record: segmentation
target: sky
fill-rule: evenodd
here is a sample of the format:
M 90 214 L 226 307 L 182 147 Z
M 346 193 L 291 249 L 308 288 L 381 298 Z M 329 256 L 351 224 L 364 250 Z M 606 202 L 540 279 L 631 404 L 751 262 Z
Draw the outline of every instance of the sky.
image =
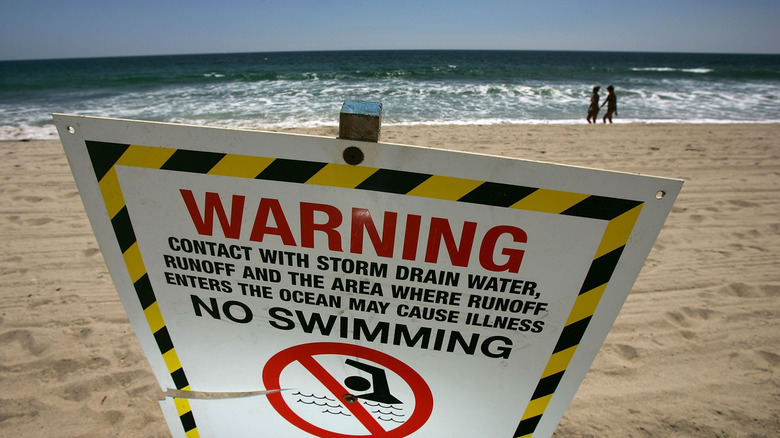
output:
M 780 0 L 775 0 L 486 0 L 393 0 L 389 1 L 353 0 L 221 0 L 217 1 L 181 0 L 0 0 L 0 60 L 7 60 L 210 53 L 323 50 L 422 49 L 567 50 L 735 53 L 780 53 Z

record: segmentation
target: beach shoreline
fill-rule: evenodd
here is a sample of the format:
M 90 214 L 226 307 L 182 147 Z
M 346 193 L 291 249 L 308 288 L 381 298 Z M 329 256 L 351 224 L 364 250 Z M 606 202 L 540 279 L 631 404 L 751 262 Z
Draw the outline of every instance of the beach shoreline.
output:
M 567 51 L 421 50 L 357 50 L 272 53 L 223 53 L 158 57 L 123 57 L 0 63 L 5 89 L 0 96 L 5 125 L 0 125 L 0 139 L 23 135 L 41 139 L 50 134 L 51 113 L 107 115 L 118 118 L 167 121 L 205 126 L 270 129 L 301 126 L 331 126 L 337 124 L 340 109 L 345 100 L 381 102 L 383 123 L 418 124 L 508 123 L 527 124 L 585 123 L 594 85 L 602 87 L 599 103 L 606 99 L 606 87 L 613 84 L 617 95 L 618 123 L 672 122 L 715 123 L 737 121 L 780 122 L 780 55 Z
M 780 436 L 780 267 L 780 124 L 654 124 L 626 123 L 587 125 L 578 125 L 448 125 L 382 126 L 380 141 L 683 179 L 684 187 L 623 309 L 554 436 L 558 438 L 620 436 L 653 437 Z M 0 436 L 123 437 L 162 437 L 170 435 L 157 402 L 162 394 L 133 333 L 102 258 L 59 140 L 0 141 L 0 177 L 0 247 L 3 255 L 0 274 Z M 279 130 L 283 132 L 336 137 L 337 127 Z

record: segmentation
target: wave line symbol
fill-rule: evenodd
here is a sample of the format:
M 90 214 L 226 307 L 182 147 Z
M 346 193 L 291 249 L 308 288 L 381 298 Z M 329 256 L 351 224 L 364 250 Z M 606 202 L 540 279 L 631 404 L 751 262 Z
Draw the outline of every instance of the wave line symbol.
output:
M 302 399 L 298 399 L 297 402 L 309 405 L 315 405 L 321 407 L 335 408 L 339 408 L 343 406 L 341 404 L 337 404 L 334 406 L 330 404 L 326 403 L 319 403 L 315 401 L 303 401 Z
M 367 406 L 374 407 L 378 407 L 386 409 L 402 410 L 404 409 L 393 405 L 388 405 L 380 403 L 372 403 L 365 401 L 364 400 L 363 404 Z
M 336 399 L 327 397 L 328 396 L 317 396 L 313 394 L 306 394 L 299 391 L 297 391 L 291 395 L 294 395 L 292 396 L 298 395 L 304 397 L 309 397 L 314 398 L 320 400 L 337 401 Z
M 396 417 L 405 417 L 405 414 L 401 414 L 390 411 L 391 412 L 384 412 L 380 409 L 376 409 L 378 410 L 371 411 L 371 413 L 382 415 L 388 415 Z
M 353 416 L 352 415 L 344 412 L 345 411 L 332 412 L 328 409 L 325 410 L 321 412 L 324 413 L 326 413 L 334 415 Z

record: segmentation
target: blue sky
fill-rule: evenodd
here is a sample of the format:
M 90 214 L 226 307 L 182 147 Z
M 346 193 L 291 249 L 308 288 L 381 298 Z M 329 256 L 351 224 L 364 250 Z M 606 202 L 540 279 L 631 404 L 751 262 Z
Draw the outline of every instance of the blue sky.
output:
M 109 0 L 0 0 L 0 60 L 232 52 L 377 49 L 483 49 L 648 51 L 746 53 L 780 53 L 780 0 L 611 0 L 603 1 L 557 0 L 459 0 L 381 1 L 335 0 L 223 1 Z

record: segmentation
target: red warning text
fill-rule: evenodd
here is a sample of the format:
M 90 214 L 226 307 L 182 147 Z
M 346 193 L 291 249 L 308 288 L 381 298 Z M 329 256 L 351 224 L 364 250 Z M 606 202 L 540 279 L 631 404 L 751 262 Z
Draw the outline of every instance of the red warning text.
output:
M 288 247 L 315 248 L 315 235 L 324 238 L 329 251 L 363 254 L 367 246 L 378 256 L 391 258 L 400 256 L 402 260 L 415 261 L 422 260 L 427 263 L 447 263 L 453 266 L 468 267 L 475 252 L 480 266 L 488 271 L 518 273 L 524 254 L 523 244 L 527 243 L 527 233 L 522 229 L 512 225 L 497 225 L 478 233 L 478 223 L 470 221 L 454 221 L 440 217 L 425 217 L 415 214 L 404 215 L 391 211 L 384 211 L 379 226 L 367 208 L 352 207 L 347 213 L 333 205 L 298 201 L 294 208 L 284 207 L 278 199 L 266 198 L 251 201 L 242 195 L 232 195 L 228 201 L 219 193 L 205 192 L 198 201 L 191 190 L 181 189 L 180 193 L 197 232 L 202 235 L 211 236 L 219 229 L 226 238 L 239 239 L 247 234 L 250 241 L 262 242 L 266 239 L 275 239 Z M 298 219 L 299 229 L 291 228 L 289 219 L 293 215 Z M 245 211 L 254 211 L 253 217 L 245 218 Z M 247 202 L 257 203 L 257 207 L 246 208 Z M 443 248 L 448 260 L 440 259 Z M 219 227 L 215 227 L 215 218 L 219 223 Z

